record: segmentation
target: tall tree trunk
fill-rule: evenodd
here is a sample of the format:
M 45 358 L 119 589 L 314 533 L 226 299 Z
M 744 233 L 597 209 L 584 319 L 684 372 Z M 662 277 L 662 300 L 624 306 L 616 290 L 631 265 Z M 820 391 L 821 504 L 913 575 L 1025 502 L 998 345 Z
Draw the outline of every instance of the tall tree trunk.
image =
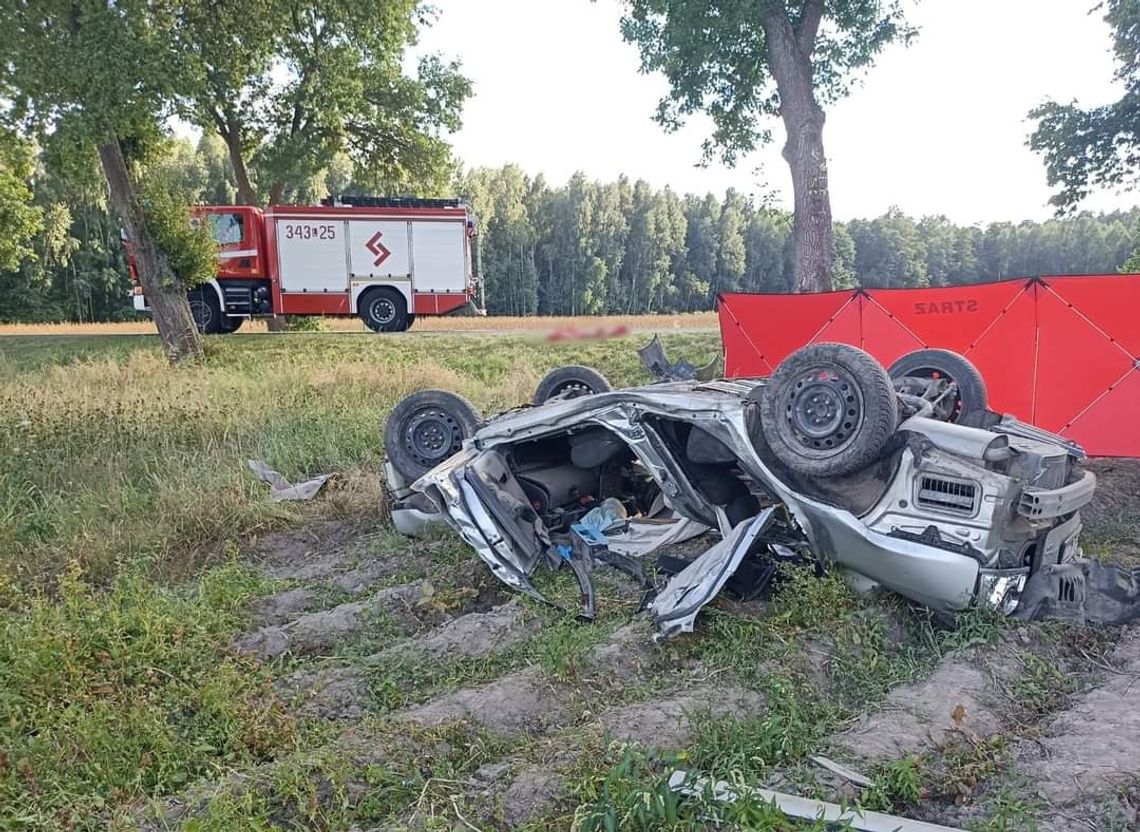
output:
M 781 116 L 788 136 L 782 153 L 789 165 L 793 181 L 794 211 L 793 227 L 795 292 L 827 291 L 831 288 L 832 242 L 832 222 L 826 163 L 822 139 L 824 113 L 814 98 L 811 54 L 823 9 L 822 0 L 807 0 L 797 28 L 793 29 L 784 2 L 771 2 L 761 18 L 769 62 L 779 92 Z
M 99 146 L 100 161 L 108 184 L 111 201 L 130 238 L 142 287 L 151 307 L 154 319 L 168 356 L 173 363 L 193 362 L 200 363 L 204 358 L 201 339 L 193 320 L 184 284 L 171 270 L 167 256 L 158 248 L 145 226 L 143 211 L 117 136 L 113 136 Z
M 227 127 L 227 131 L 223 136 L 226 142 L 235 176 L 238 191 L 237 198 L 239 204 L 257 206 L 259 202 L 251 183 L 245 163 L 240 142 L 241 130 L 231 122 Z M 283 332 L 289 330 L 288 319 L 284 316 L 277 313 L 266 319 L 267 330 L 271 332 Z M 279 197 L 278 184 L 274 184 L 274 190 Z M 271 203 L 275 199 L 271 195 Z
M 795 287 L 796 292 L 820 292 L 831 290 L 831 271 L 833 251 L 832 236 L 832 221 L 827 172 L 827 165 L 822 141 L 823 111 L 813 104 L 812 109 L 803 119 L 794 121 L 785 115 L 785 125 L 789 136 L 782 152 L 791 169 L 794 199 L 794 224 L 793 228 Z
M 227 146 L 237 188 L 237 197 L 238 204 L 255 206 L 259 204 L 256 193 L 251 183 L 241 147 L 240 131 L 236 126 L 230 125 L 223 137 Z

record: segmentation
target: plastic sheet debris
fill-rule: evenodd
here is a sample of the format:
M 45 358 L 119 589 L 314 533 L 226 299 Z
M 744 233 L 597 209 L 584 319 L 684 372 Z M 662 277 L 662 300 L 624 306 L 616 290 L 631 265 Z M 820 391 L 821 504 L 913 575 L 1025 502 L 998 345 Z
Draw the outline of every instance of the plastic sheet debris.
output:
M 691 778 L 688 772 L 676 769 L 670 776 L 668 783 L 670 789 L 680 794 L 695 797 L 708 797 L 717 802 L 730 803 L 745 797 L 754 797 L 773 805 L 790 817 L 812 820 L 821 820 L 830 824 L 844 824 L 839 828 L 859 830 L 863 832 L 963 832 L 960 828 L 943 826 L 882 813 L 845 807 L 835 804 L 760 788 L 744 787 L 738 790 L 725 781 L 715 781 L 705 777 Z
M 315 497 L 327 481 L 331 478 L 333 474 L 319 476 L 298 484 L 293 485 L 278 472 L 272 469 L 263 461 L 248 460 L 248 465 L 252 472 L 262 481 L 268 484 L 271 488 L 270 497 L 273 502 L 294 501 L 308 501 Z
M 578 521 L 581 525 L 599 534 L 604 534 L 610 527 L 623 521 L 628 518 L 628 513 L 622 502 L 618 498 L 610 497 L 605 499 L 602 503 L 589 511 Z
M 814 755 L 809 758 L 818 765 L 858 786 L 869 788 L 875 785 L 874 781 L 868 777 L 855 770 L 822 756 Z

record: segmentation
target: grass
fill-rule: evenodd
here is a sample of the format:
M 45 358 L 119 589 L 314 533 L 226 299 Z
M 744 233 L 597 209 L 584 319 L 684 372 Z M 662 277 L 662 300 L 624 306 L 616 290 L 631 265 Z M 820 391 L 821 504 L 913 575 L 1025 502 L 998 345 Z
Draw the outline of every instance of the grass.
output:
M 717 329 L 717 319 L 715 311 L 656 315 L 621 315 L 586 317 L 510 317 L 506 316 L 484 317 L 425 316 L 417 319 L 412 328 L 413 333 L 468 331 L 529 331 L 565 334 L 574 331 L 587 334 L 601 331 L 616 331 L 623 328 L 632 331 L 666 331 L 678 329 Z M 129 322 L 76 324 L 70 323 L 0 323 L 0 335 L 122 335 L 148 335 L 154 332 L 154 325 L 146 319 Z M 330 318 L 305 318 L 302 325 L 306 330 L 314 324 L 317 331 L 355 332 L 369 332 L 358 318 Z M 267 331 L 263 320 L 244 323 L 241 333 L 263 333 Z
M 191 586 L 168 590 L 129 572 L 118 576 L 108 591 L 99 591 L 83 580 L 79 567 L 73 564 L 59 579 L 55 595 L 29 598 L 22 613 L 0 615 L 0 827 L 7 829 L 98 829 L 132 796 L 168 792 L 229 766 L 254 764 L 294 748 L 294 722 L 274 696 L 265 674 L 254 663 L 226 655 L 222 649 L 243 617 L 243 606 L 265 588 L 242 567 L 234 563 L 213 570 Z
M 595 364 L 618 385 L 647 380 L 634 353 L 645 337 L 550 344 L 532 336 L 420 334 L 362 338 L 319 333 L 283 338 L 240 335 L 209 340 L 206 368 L 174 371 L 163 362 L 156 339 L 86 335 L 0 338 L 0 829 L 104 829 L 138 800 L 179 791 L 195 780 L 285 754 L 299 744 L 303 729 L 286 716 L 269 687 L 271 670 L 231 655 L 225 647 L 243 624 L 249 600 L 270 590 L 240 566 L 233 555 L 248 536 L 312 516 L 379 517 L 382 428 L 390 407 L 414 389 L 432 386 L 458 390 L 489 414 L 527 400 L 544 372 L 567 363 Z M 291 479 L 335 470 L 340 475 L 312 506 L 275 506 L 245 467 L 246 459 L 264 459 Z M 516 659 L 565 668 L 595 636 L 568 625 L 555 628 Z M 665 344 L 681 356 L 703 363 L 719 348 L 715 334 L 667 335 Z M 203 828 L 256 828 L 257 808 L 228 823 L 223 812 Z M 439 682 L 457 678 L 438 670 Z
M 590 651 L 632 616 L 636 600 L 599 584 L 597 623 L 577 622 L 577 585 L 567 570 L 535 577 L 559 609 L 522 601 L 538 627 L 511 648 L 487 656 L 447 662 L 387 652 L 381 664 L 361 659 L 391 646 L 396 630 L 379 626 L 356 643 L 302 663 L 361 665 L 373 694 L 372 711 L 354 730 L 358 745 L 339 746 L 340 726 L 293 718 L 273 690 L 275 678 L 300 666 L 290 660 L 260 665 L 228 651 L 234 634 L 246 628 L 250 600 L 278 589 L 250 571 L 239 554 L 253 535 L 315 518 L 379 519 L 382 427 L 393 404 L 415 388 L 442 387 L 462 393 L 489 415 L 527 400 L 544 372 L 569 362 L 597 366 L 618 386 L 647 380 L 634 352 L 645 336 L 554 343 L 524 332 L 494 335 L 414 332 L 396 337 L 349 337 L 329 332 L 280 337 L 241 334 L 209 340 L 206 368 L 171 371 L 152 337 L 30 335 L 0 338 L 0 829 L 85 830 L 132 826 L 144 805 L 216 781 L 178 828 L 207 831 L 370 828 L 418 816 L 426 829 L 485 828 L 469 803 L 471 774 L 490 761 L 547 764 L 567 745 L 579 751 L 562 772 L 575 807 L 536 821 L 534 828 L 698 830 L 717 825 L 764 830 L 807 829 L 753 798 L 727 805 L 669 793 L 666 778 L 675 765 L 743 787 L 762 785 L 777 771 L 792 781 L 785 790 L 821 796 L 806 755 L 898 684 L 923 676 L 949 651 L 996 640 L 1006 623 L 976 609 L 960 616 L 956 630 L 940 629 L 925 612 L 889 598 L 857 596 L 838 576 L 793 569 L 761 615 L 710 605 L 694 634 L 656 649 L 646 677 L 624 686 L 591 671 Z M 445 690 L 479 685 L 525 667 L 537 667 L 578 715 L 545 738 L 504 741 L 463 723 L 425 729 L 394 725 L 385 714 Z M 767 711 L 747 718 L 698 718 L 690 747 L 674 757 L 586 732 L 601 709 L 666 697 L 699 678 L 745 687 L 765 696 Z M 969 742 L 936 760 L 911 759 L 886 766 L 871 802 L 898 809 L 999 776 L 1006 749 Z M 403 565 L 387 582 L 431 581 L 431 603 L 450 613 L 469 605 L 471 589 L 450 579 L 472 555 L 452 538 L 434 541 L 430 563 L 384 532 L 370 544 Z M 274 505 L 246 468 L 247 459 L 262 459 L 291 479 L 335 471 L 339 475 L 313 505 Z M 1072 692 L 1056 664 L 1026 652 L 1024 678 L 1016 689 L 1026 719 L 1042 715 Z M 674 331 L 663 338 L 670 353 L 703 364 L 719 349 L 715 332 Z M 998 794 L 986 829 L 1012 829 L 1033 812 L 1018 793 Z M 1061 630 L 1050 637 L 1085 651 L 1097 648 Z
M 770 787 L 769 778 L 777 771 L 792 783 L 775 789 L 822 796 L 806 757 L 819 750 L 821 741 L 876 705 L 893 686 L 925 676 L 941 657 L 970 644 L 991 643 L 1003 625 L 986 612 L 969 611 L 955 631 L 937 628 L 928 613 L 891 599 L 858 597 L 838 575 L 816 576 L 811 569 L 790 569 L 779 592 L 760 616 L 746 617 L 712 608 L 704 612 L 697 636 L 665 644 L 657 661 L 659 690 L 674 681 L 677 667 L 699 667 L 705 676 L 763 693 L 767 704 L 764 713 L 751 717 L 695 718 L 692 742 L 679 754 L 662 755 L 653 749 L 616 743 L 584 756 L 569 774 L 570 789 L 578 804 L 574 817 L 548 819 L 534 828 L 611 829 L 671 830 L 743 828 L 776 832 L 827 827 L 791 820 L 754 796 L 728 804 L 712 801 L 710 796 L 679 798 L 667 791 L 668 774 L 677 767 L 730 783 L 739 794 L 756 787 Z M 917 757 L 886 766 L 878 775 L 879 786 L 866 796 L 869 809 L 911 806 L 929 792 Z M 807 670 L 811 646 L 825 646 L 834 663 L 828 669 L 829 684 L 822 688 Z M 976 774 L 963 759 L 960 777 Z
M 262 459 L 291 479 L 334 471 L 341 475 L 320 505 L 327 512 L 361 512 L 377 505 L 382 430 L 388 411 L 403 395 L 426 386 L 460 391 L 489 414 L 527 400 L 541 376 L 555 366 L 573 362 L 599 365 L 617 385 L 646 380 L 634 352 L 642 337 L 550 345 L 526 336 L 415 335 L 356 339 L 318 333 L 295 339 L 231 336 L 211 340 L 207 368 L 173 371 L 164 363 L 154 339 L 84 338 L 77 358 L 56 338 L 4 339 L 0 344 L 0 596 L 11 596 L 2 585 L 21 587 L 52 576 L 74 558 L 92 580 L 103 580 L 128 563 L 140 563 L 159 575 L 189 575 L 229 540 L 294 519 L 304 510 L 272 505 L 244 465 L 247 459 Z M 667 342 L 682 354 L 698 360 L 716 354 L 715 335 L 678 334 Z

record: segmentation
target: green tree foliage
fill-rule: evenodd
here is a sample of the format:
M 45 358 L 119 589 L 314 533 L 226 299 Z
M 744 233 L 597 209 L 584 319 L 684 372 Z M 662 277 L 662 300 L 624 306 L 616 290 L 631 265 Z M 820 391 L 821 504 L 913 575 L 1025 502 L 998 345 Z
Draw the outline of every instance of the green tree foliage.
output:
M 597 182 L 580 173 L 560 187 L 509 166 L 466 170 L 452 188 L 469 199 L 476 217 L 488 311 L 503 315 L 639 314 L 708 310 L 722 291 L 789 292 L 794 282 L 792 215 L 756 204 L 731 190 L 721 196 L 685 196 L 638 181 Z M 943 286 L 1032 275 L 1114 273 L 1140 244 L 1140 209 L 1097 215 L 1085 213 L 1048 221 L 962 226 L 938 216 L 914 219 L 895 209 L 880 217 L 834 225 L 834 273 L 837 288 Z M 0 270 L 0 320 L 105 320 L 130 315 L 128 278 L 118 236 L 118 222 L 108 212 L 93 159 L 86 172 L 46 153 L 33 180 L 35 202 L 44 224 L 30 242 L 35 255 L 13 270 Z M 179 141 L 148 167 L 147 181 L 165 182 L 185 200 L 215 202 L 234 190 L 215 137 L 206 137 L 196 147 Z M 346 170 L 331 166 L 327 176 L 341 176 L 344 191 L 356 188 Z M 194 268 L 171 264 L 191 281 Z M 184 221 L 174 221 L 170 228 L 190 233 Z M 1140 270 L 1134 259 L 1125 270 Z
M 444 132 L 458 130 L 461 107 L 472 89 L 457 65 L 435 56 L 422 57 L 414 74 L 404 74 L 405 51 L 431 16 L 420 0 L 190 0 L 179 15 L 175 36 L 186 54 L 193 81 L 180 100 L 188 118 L 222 139 L 233 165 L 239 202 L 304 200 L 309 183 L 326 175 L 332 159 L 349 160 L 356 184 L 371 191 L 428 193 L 444 189 L 454 170 Z
M 32 254 L 29 244 L 31 239 L 41 228 L 43 219 L 41 212 L 33 202 L 30 181 L 35 165 L 34 149 L 30 143 L 22 140 L 14 133 L 0 127 L 0 269 L 15 269 L 21 261 Z
M 669 189 L 655 190 L 645 181 L 597 183 L 578 173 L 563 187 L 551 187 L 543 178 L 527 178 L 516 165 L 497 169 L 479 168 L 467 172 L 457 183 L 458 192 L 468 195 L 477 218 L 488 309 L 493 314 L 633 314 L 711 309 L 719 291 L 788 292 L 794 285 L 792 217 L 787 213 L 757 206 L 731 189 L 720 199 L 713 195 L 679 197 Z M 1103 215 L 1086 214 L 1039 223 L 994 223 L 985 227 L 956 225 L 944 217 L 911 218 L 894 208 L 882 217 L 834 225 L 834 271 L 837 288 L 947 286 L 1020 276 L 1114 272 L 1140 241 L 1140 209 Z
M 790 166 L 795 203 L 794 254 L 797 291 L 819 291 L 831 285 L 833 249 L 831 211 L 823 139 L 824 107 L 845 96 L 861 70 L 868 66 L 887 44 L 912 37 L 897 0 L 734 0 L 727 2 L 682 0 L 626 0 L 627 13 L 621 24 L 623 37 L 640 48 L 642 71 L 664 73 L 671 90 L 661 101 L 655 118 L 668 130 L 677 130 L 692 113 L 704 112 L 712 119 L 714 130 L 703 146 L 706 159 L 718 154 L 728 163 L 772 139 L 768 118 L 781 117 L 788 138 L 782 153 Z
M 203 359 L 202 348 L 180 280 L 171 274 L 168 254 L 151 236 L 137 186 L 137 165 L 162 140 L 164 117 L 185 79 L 183 53 L 170 47 L 180 5 L 172 0 L 118 0 L 112 3 L 93 0 L 0 0 L 0 107 L 3 117 L 63 155 L 89 158 L 97 151 L 112 205 L 132 238 L 139 273 L 169 356 L 174 361 Z
M 26 258 L 14 269 L 0 269 L 0 321 L 91 321 L 124 319 L 134 316 L 130 303 L 131 286 L 120 238 L 121 223 L 109 208 L 101 171 L 93 155 L 43 153 L 34 182 L 33 206 L 43 217 L 42 227 L 30 242 L 34 256 Z M 227 175 L 228 163 L 223 156 L 219 168 L 216 140 L 206 136 L 196 148 L 185 141 L 172 142 L 153 160 L 142 187 L 144 202 L 157 189 L 159 199 L 178 200 L 169 210 L 185 218 L 185 205 L 200 202 L 227 204 L 234 192 Z M 189 274 L 195 271 L 177 265 L 180 255 L 172 258 L 172 271 Z M 192 233 L 191 227 L 179 225 L 174 236 Z M 181 251 L 183 243 L 171 241 L 170 246 Z M 207 267 L 212 269 L 212 248 Z
M 1125 88 L 1123 96 L 1115 102 L 1101 107 L 1083 109 L 1072 103 L 1049 102 L 1031 111 L 1030 116 L 1039 122 L 1029 141 L 1030 147 L 1045 157 L 1049 185 L 1060 188 L 1050 200 L 1062 212 L 1073 210 L 1094 187 L 1134 188 L 1140 175 L 1140 4 L 1134 0 L 1105 0 L 1096 8 L 1104 10 L 1106 20 L 1113 30 L 1114 50 L 1118 63 L 1116 78 Z
M 147 229 L 163 251 L 167 251 L 171 271 L 188 290 L 214 278 L 217 270 L 217 248 L 206 225 L 193 220 L 190 208 L 197 201 L 203 190 L 194 167 L 188 166 L 185 152 L 191 150 L 187 142 L 174 143 L 176 151 L 151 164 L 142 187 L 142 196 L 146 211 L 145 217 Z
M 930 253 L 927 245 L 920 236 L 917 223 L 893 207 L 887 214 L 869 221 L 856 220 L 849 223 L 846 228 L 855 245 L 855 273 L 860 276 L 860 285 L 881 288 L 929 285 L 927 258 Z

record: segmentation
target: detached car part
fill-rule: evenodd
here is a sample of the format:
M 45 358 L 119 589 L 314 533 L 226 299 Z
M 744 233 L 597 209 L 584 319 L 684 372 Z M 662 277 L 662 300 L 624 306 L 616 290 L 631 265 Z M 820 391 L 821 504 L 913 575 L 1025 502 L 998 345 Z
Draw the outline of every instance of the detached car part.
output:
M 573 568 L 587 597 L 590 569 L 605 562 L 600 550 L 642 556 L 663 545 L 715 528 L 722 540 L 676 573 L 649 605 L 660 637 L 691 630 L 696 616 L 744 562 L 811 558 L 819 568 L 838 568 L 860 586 L 880 585 L 945 615 L 976 602 L 1014 613 L 1029 579 L 1079 555 L 1080 508 L 1092 498 L 1096 479 L 1080 469 L 1081 450 L 1065 439 L 987 410 L 977 414 L 979 389 L 966 359 L 932 350 L 899 365 L 920 375 L 892 377 L 866 353 L 847 345 L 818 343 L 789 355 L 770 379 L 666 381 L 644 387 L 563 395 L 500 415 L 465 435 L 469 414 L 462 410 L 441 421 L 432 410 L 442 400 L 430 397 L 428 412 L 455 453 L 415 480 L 389 457 L 389 483 L 397 500 L 394 514 L 410 527 L 434 513 L 458 532 L 500 579 L 517 590 L 542 598 L 530 579 L 538 565 Z M 583 538 L 583 517 L 614 500 L 624 509 L 607 514 L 615 521 Z M 423 408 L 396 408 L 403 427 L 385 432 L 400 440 L 417 435 L 409 426 Z M 440 446 L 435 431 L 429 451 Z
M 650 342 L 638 350 L 642 364 L 654 379 L 665 381 L 684 380 L 694 380 L 708 381 L 723 375 L 723 358 L 719 355 L 700 368 L 685 360 L 672 363 L 668 360 L 659 336 L 655 334 Z

